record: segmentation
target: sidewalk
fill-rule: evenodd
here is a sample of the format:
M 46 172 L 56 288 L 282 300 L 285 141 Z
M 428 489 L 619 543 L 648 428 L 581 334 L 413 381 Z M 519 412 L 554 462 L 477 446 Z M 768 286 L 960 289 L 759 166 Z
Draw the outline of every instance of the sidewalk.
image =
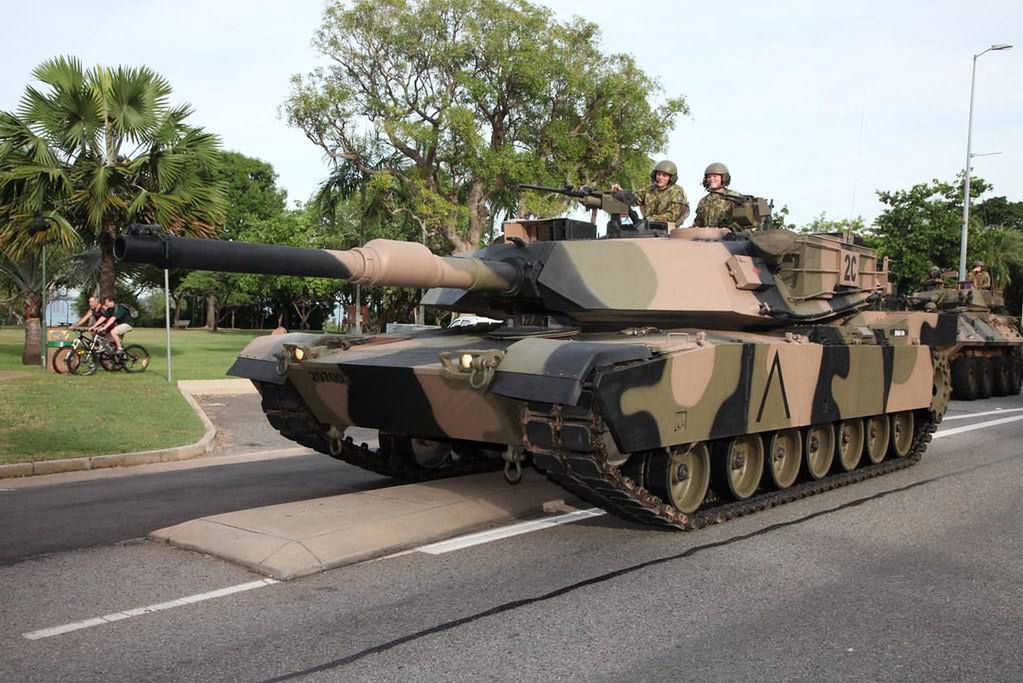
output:
M 176 383 L 180 392 L 202 421 L 205 429 L 203 436 L 195 443 L 176 447 L 138 452 L 38 461 L 24 463 L 0 464 L 0 479 L 118 467 L 123 467 L 180 461 L 203 455 L 213 450 L 217 429 L 194 397 L 201 395 L 240 395 L 256 392 L 255 388 L 248 379 L 222 379 L 218 380 L 183 380 Z

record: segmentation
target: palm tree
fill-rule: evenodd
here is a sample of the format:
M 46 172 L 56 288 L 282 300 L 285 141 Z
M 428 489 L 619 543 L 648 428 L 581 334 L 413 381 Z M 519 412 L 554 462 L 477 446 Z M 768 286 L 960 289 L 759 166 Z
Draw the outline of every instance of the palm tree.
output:
M 21 250 L 27 241 L 26 228 L 33 215 L 46 211 L 61 228 L 74 225 L 86 241 L 98 243 L 101 251 L 100 288 L 102 295 L 114 293 L 115 277 L 113 244 L 120 231 L 132 222 L 159 223 L 169 232 L 197 237 L 213 236 L 223 223 L 224 202 L 222 185 L 210 175 L 218 159 L 219 143 L 216 136 L 184 123 L 193 110 L 187 105 L 169 106 L 170 86 L 162 76 L 145 67 L 95 67 L 86 71 L 74 57 L 60 57 L 43 62 L 31 75 L 46 87 L 28 86 L 16 112 L 0 112 L 0 244 L 17 244 Z

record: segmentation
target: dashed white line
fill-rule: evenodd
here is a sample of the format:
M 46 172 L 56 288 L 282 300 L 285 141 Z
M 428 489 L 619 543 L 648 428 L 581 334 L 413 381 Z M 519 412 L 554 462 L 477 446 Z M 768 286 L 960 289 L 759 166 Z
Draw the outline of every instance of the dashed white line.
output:
M 123 611 L 21 634 L 25 638 L 31 640 L 37 640 L 122 620 L 155 612 L 196 603 L 254 589 L 260 588 L 277 583 L 274 579 L 267 578 L 193 595 L 161 603 Z
M 414 550 L 433 555 L 437 555 L 510 537 L 606 514 L 603 510 L 593 508 L 521 523 L 464 536 L 419 547 Z
M 932 438 L 941 438 L 979 429 L 1023 420 L 1023 415 L 1019 415 L 1010 417 L 949 429 L 943 429 L 935 433 Z
M 994 410 L 979 412 L 954 415 L 946 415 L 943 419 L 943 421 L 957 420 L 966 419 L 990 415 L 1023 411 L 1023 408 L 1019 408 L 1003 409 L 999 408 Z

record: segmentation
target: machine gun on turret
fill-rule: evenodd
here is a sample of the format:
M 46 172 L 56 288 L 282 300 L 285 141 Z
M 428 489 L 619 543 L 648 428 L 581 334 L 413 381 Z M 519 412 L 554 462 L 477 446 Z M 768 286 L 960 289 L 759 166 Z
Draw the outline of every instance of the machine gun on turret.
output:
M 581 205 L 591 210 L 591 223 L 596 224 L 596 210 L 603 210 L 610 216 L 607 226 L 607 237 L 664 236 L 673 226 L 661 221 L 649 221 L 640 217 L 634 208 L 635 200 L 633 193 L 626 191 L 613 192 L 596 190 L 585 186 L 577 187 L 566 185 L 562 188 L 551 187 L 529 184 L 518 184 L 519 189 L 564 195 L 578 200 Z M 630 223 L 623 223 L 621 216 L 628 216 Z

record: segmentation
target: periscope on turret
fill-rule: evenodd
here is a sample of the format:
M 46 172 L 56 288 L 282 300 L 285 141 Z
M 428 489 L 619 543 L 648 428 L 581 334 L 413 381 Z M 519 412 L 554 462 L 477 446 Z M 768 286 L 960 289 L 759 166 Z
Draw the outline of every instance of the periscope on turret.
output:
M 725 228 L 617 230 L 598 240 L 593 223 L 561 218 L 506 221 L 502 237 L 472 256 L 440 257 L 416 243 L 376 240 L 352 250 L 321 250 L 128 234 L 116 240 L 117 257 L 164 267 L 334 277 L 370 285 L 427 287 L 423 305 L 505 322 L 408 334 L 354 335 L 299 333 L 255 339 L 228 372 L 254 381 L 269 422 L 288 438 L 358 466 L 395 477 L 417 480 L 503 467 L 510 482 L 529 464 L 569 491 L 622 517 L 668 528 L 691 529 L 906 466 L 920 458 L 949 401 L 949 365 L 940 350 L 954 344 L 956 317 L 941 312 L 869 310 L 891 291 L 886 260 L 841 235 L 799 235 L 779 229 L 739 234 Z M 357 445 L 344 435 L 350 425 L 380 430 L 380 448 Z

